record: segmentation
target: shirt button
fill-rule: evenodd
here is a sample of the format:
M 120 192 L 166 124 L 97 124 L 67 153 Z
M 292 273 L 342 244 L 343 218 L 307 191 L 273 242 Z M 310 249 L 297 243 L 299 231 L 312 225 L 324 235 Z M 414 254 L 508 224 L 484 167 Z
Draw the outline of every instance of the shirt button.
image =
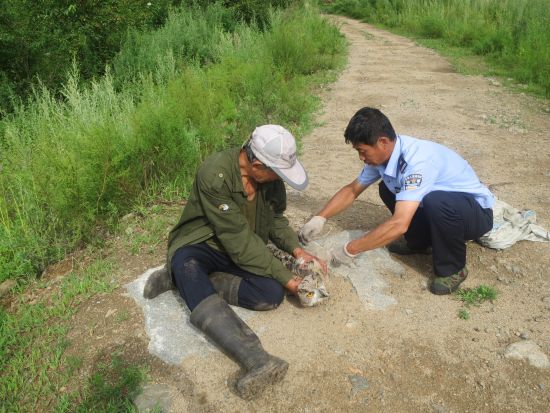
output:
M 223 177 L 223 173 L 219 173 L 218 175 L 221 179 Z

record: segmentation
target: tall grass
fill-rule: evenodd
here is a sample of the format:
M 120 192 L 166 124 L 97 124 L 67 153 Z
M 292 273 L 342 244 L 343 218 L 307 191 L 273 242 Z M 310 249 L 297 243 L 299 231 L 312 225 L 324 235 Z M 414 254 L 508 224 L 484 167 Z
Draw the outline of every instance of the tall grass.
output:
M 327 6 L 328 11 L 344 14 L 427 38 L 443 39 L 448 45 L 466 48 L 476 54 L 485 56 L 502 68 L 508 75 L 541 91 L 546 97 L 550 97 L 550 3 L 546 0 L 335 0 Z
M 33 100 L 0 123 L 0 280 L 39 274 L 45 266 L 75 247 L 98 238 L 102 231 L 128 210 L 146 193 L 176 183 L 180 195 L 185 195 L 197 165 L 207 153 L 244 140 L 255 125 L 271 122 L 279 123 L 298 133 L 307 122 L 316 104 L 310 88 L 328 70 L 336 68 L 342 60 L 344 41 L 338 30 L 322 19 L 317 9 L 307 4 L 289 10 L 272 12 L 268 29 L 261 30 L 235 22 L 228 24 L 227 11 L 217 4 L 204 8 L 182 8 L 172 13 L 166 25 L 157 32 L 132 36 L 106 75 L 85 88 L 79 80 L 77 68 L 72 71 L 64 87 L 62 100 L 54 99 L 47 89 L 36 90 Z

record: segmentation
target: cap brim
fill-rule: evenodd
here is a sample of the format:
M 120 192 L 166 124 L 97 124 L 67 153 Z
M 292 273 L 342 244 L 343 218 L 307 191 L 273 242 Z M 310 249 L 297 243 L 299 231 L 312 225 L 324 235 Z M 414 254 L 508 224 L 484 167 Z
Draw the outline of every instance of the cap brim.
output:
M 308 185 L 308 178 L 307 173 L 299 161 L 296 161 L 292 167 L 290 168 L 281 169 L 276 167 L 269 167 L 288 184 L 293 188 L 300 191 L 305 189 Z

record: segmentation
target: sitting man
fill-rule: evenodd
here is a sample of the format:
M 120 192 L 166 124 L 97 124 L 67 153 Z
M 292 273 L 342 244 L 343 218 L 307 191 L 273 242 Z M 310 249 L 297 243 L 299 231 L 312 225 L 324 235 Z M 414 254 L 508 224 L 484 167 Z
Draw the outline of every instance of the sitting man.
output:
M 295 141 L 291 133 L 279 125 L 264 125 L 257 128 L 241 148 L 232 148 L 212 155 L 205 160 L 197 172 L 190 196 L 178 223 L 169 233 L 166 271 L 159 271 L 151 275 L 144 288 L 144 296 L 151 299 L 175 285 L 191 312 L 190 321 L 233 358 L 243 366 L 247 373 L 237 382 L 237 391 L 245 400 L 254 397 L 264 388 L 283 379 L 288 368 L 288 363 L 267 353 L 263 348 L 258 337 L 234 312 L 228 304 L 236 305 L 253 310 L 268 310 L 277 308 L 284 298 L 284 288 L 295 295 L 300 282 L 272 253 L 266 246 L 268 239 L 281 249 L 306 262 L 318 259 L 301 248 L 296 234 L 283 214 L 286 208 L 286 194 L 283 180 L 295 189 L 302 190 L 308 185 L 307 174 L 297 159 Z M 327 263 L 319 262 L 325 271 Z
M 299 234 L 306 243 L 320 233 L 327 219 L 345 210 L 367 187 L 380 179 L 379 192 L 381 199 L 392 213 L 392 217 L 358 239 L 352 240 L 332 250 L 334 264 L 350 263 L 359 253 L 388 245 L 390 252 L 401 254 L 426 253 L 433 252 L 433 265 L 436 276 L 429 288 L 435 294 L 448 294 L 456 290 L 467 275 L 465 241 L 476 239 L 491 230 L 493 222 L 492 207 L 495 199 L 486 186 L 482 184 L 469 164 L 455 152 L 437 143 L 396 134 L 388 118 L 377 109 L 365 107 L 359 110 L 351 119 L 345 131 L 345 141 L 352 145 L 365 165 L 357 178 L 337 192 L 317 215 L 304 225 Z M 405 239 L 393 242 L 403 235 Z

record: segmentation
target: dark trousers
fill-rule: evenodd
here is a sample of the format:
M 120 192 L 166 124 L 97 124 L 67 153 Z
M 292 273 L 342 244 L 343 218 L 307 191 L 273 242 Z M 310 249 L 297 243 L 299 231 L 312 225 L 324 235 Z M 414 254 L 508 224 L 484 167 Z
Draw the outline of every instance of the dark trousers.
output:
M 432 191 L 422 199 L 423 206 L 417 210 L 405 235 L 408 245 L 414 249 L 422 249 L 432 246 L 434 273 L 440 277 L 452 275 L 465 267 L 466 261 L 466 248 L 465 241 L 476 239 L 488 232 L 493 227 L 493 209 L 485 209 L 481 207 L 472 195 L 458 192 Z M 387 187 L 383 181 L 379 185 L 379 193 L 382 200 L 393 215 L 396 201 L 395 196 Z
M 176 251 L 171 262 L 173 280 L 185 302 L 191 311 L 205 298 L 217 292 L 215 290 L 207 275 L 218 271 L 232 274 L 242 278 L 238 293 L 238 305 L 245 308 L 256 310 L 264 310 L 276 308 L 282 301 L 284 297 L 284 288 L 274 279 L 253 274 L 240 268 L 233 263 L 228 256 L 216 250 L 205 243 L 182 247 Z

